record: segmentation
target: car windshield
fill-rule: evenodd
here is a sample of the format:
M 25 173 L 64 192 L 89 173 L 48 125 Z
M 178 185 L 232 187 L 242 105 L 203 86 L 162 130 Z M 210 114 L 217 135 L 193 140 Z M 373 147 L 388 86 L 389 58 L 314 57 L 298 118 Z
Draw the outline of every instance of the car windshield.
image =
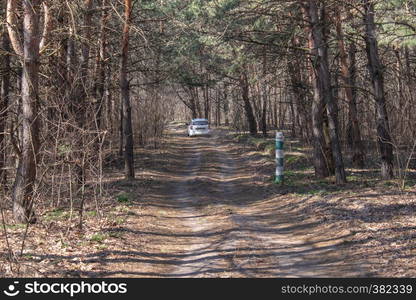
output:
M 208 121 L 194 121 L 193 120 L 192 125 L 208 125 Z

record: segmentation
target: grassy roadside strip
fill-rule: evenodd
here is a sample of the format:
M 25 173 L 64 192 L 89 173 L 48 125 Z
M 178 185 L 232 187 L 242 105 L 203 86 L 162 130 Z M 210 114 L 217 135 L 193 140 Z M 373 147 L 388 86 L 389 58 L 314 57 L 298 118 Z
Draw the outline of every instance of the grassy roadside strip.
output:
M 335 180 L 334 176 L 322 179 L 315 179 L 312 158 L 312 151 L 311 147 L 303 144 L 298 140 L 292 139 L 287 134 L 284 147 L 285 155 L 284 163 L 285 169 L 285 181 L 284 185 L 290 192 L 303 194 L 320 195 L 326 195 L 333 192 L 342 191 L 349 191 L 359 188 L 370 188 L 399 189 L 402 183 L 399 179 L 385 180 L 380 180 L 378 172 L 378 167 L 375 165 L 362 170 L 350 168 L 346 158 L 347 174 L 348 184 L 341 186 L 335 185 Z M 254 137 L 246 133 L 237 133 L 231 132 L 229 135 L 233 142 L 244 145 L 245 149 L 249 149 L 269 163 L 274 165 L 275 157 L 275 141 L 273 136 L 264 137 L 259 135 Z M 404 191 L 413 189 L 416 183 L 416 180 L 408 178 L 405 187 Z M 273 172 L 271 169 L 270 174 L 270 181 L 273 181 Z

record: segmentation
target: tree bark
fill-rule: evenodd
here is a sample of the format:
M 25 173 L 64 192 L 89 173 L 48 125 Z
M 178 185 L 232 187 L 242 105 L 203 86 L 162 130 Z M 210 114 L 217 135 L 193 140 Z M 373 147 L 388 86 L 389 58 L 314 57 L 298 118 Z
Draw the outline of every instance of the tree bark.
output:
M 102 113 L 104 104 L 106 73 L 107 44 L 107 31 L 108 11 L 106 8 L 108 0 L 102 0 L 101 9 L 102 7 L 102 12 L 100 30 L 100 45 L 99 50 L 97 54 L 96 67 L 95 83 L 94 87 L 95 105 L 95 112 L 96 124 L 98 131 L 101 127 L 102 119 Z
M 250 134 L 254 136 L 257 135 L 257 124 L 256 120 L 251 103 L 250 104 L 249 93 L 249 88 L 248 79 L 246 73 L 245 73 L 241 76 L 240 81 L 240 86 L 242 93 L 242 97 L 243 99 L 245 112 L 249 127 L 249 130 Z
M 388 114 L 386 108 L 386 100 L 384 86 L 383 66 L 382 65 L 379 57 L 377 40 L 376 35 L 376 27 L 374 19 L 375 14 L 373 1 L 367 0 L 363 0 L 365 31 L 365 38 L 369 72 L 371 77 L 372 83 L 376 106 L 376 115 L 377 137 L 378 146 L 381 157 L 381 174 L 383 179 L 391 179 L 393 176 L 393 148 L 388 119 Z
M 318 7 L 311 5 L 312 13 L 311 11 L 312 20 L 317 22 L 313 32 L 316 47 L 318 47 L 318 59 L 319 73 L 321 84 L 322 95 L 326 105 L 328 120 L 329 132 L 334 163 L 335 163 L 335 175 L 337 184 L 341 184 L 346 183 L 346 177 L 341 147 L 339 140 L 338 125 L 338 107 L 333 92 L 330 75 L 328 57 L 326 13 L 325 4 L 322 2 L 320 9 L 320 15 L 318 15 Z M 315 1 L 311 1 L 315 5 Z M 319 16 L 316 20 L 315 18 Z
M 364 168 L 364 153 L 363 144 L 361 138 L 361 133 L 358 120 L 356 99 L 355 82 L 355 46 L 354 42 L 351 42 L 349 54 L 350 54 L 350 65 L 348 65 L 348 57 L 345 46 L 344 39 L 344 34 L 342 28 L 341 14 L 338 7 L 335 7 L 335 20 L 338 43 L 338 47 L 340 52 L 341 76 L 341 79 L 344 85 L 344 90 L 349 109 L 348 111 L 347 140 L 352 153 L 352 163 L 354 167 L 360 168 Z
M 78 84 L 77 74 L 78 59 L 76 55 L 76 51 L 75 32 L 74 28 L 75 24 L 71 24 L 69 28 L 66 49 L 66 63 L 67 85 L 67 98 L 69 102 L 69 112 L 75 117 L 78 113 L 78 104 L 76 100 L 77 97 L 76 92 L 79 89 L 76 87 Z M 65 19 L 68 19 L 68 16 L 65 16 Z
M 89 68 L 90 54 L 90 44 L 92 28 L 92 21 L 94 4 L 94 0 L 84 0 L 84 17 L 81 46 L 80 69 L 80 77 L 78 80 L 79 83 L 77 87 L 77 98 L 78 112 L 76 115 L 78 125 L 82 128 L 86 128 L 87 118 L 87 109 L 88 83 Z
M 35 220 L 33 209 L 34 191 L 37 163 L 39 148 L 39 124 L 38 111 L 39 101 L 38 94 L 40 33 L 39 24 L 41 5 L 42 0 L 25 0 L 22 2 L 24 15 L 23 26 L 24 30 L 23 39 L 23 46 L 17 41 L 11 42 L 17 55 L 23 49 L 22 62 L 22 85 L 21 89 L 22 109 L 22 127 L 21 146 L 16 176 L 13 188 L 13 213 L 16 221 L 22 223 L 34 222 Z M 15 15 L 17 7 L 16 0 L 9 0 L 8 13 Z M 10 37 L 12 41 L 15 37 L 16 29 L 16 23 L 8 23 Z M 10 18 L 15 22 L 17 22 L 15 18 Z
M 19 1 L 13 0 L 7 0 L 6 19 L 7 23 L 7 27 L 11 43 L 15 52 L 18 57 L 19 55 L 22 59 L 23 58 L 24 52 L 22 40 L 20 38 L 21 34 L 19 28 L 18 15 Z
M 320 95 L 320 84 L 317 76 L 318 76 L 316 71 L 314 71 L 313 66 L 309 66 L 310 80 L 312 85 L 313 97 L 311 110 L 312 116 L 313 150 L 313 159 L 315 174 L 316 178 L 324 178 L 330 175 L 329 169 L 330 161 L 333 157 L 327 155 L 326 146 L 326 142 L 324 134 L 324 129 L 323 122 L 324 124 L 325 105 L 323 99 Z M 314 45 L 312 30 L 312 23 L 309 8 L 309 3 L 302 3 L 303 12 L 306 19 L 306 25 L 308 36 L 308 46 L 310 50 L 311 59 L 315 60 L 318 55 L 317 50 Z
M 206 82 L 204 86 L 202 87 L 203 91 L 204 101 L 204 118 L 209 120 L 211 108 L 209 94 L 209 87 L 208 83 L 209 79 L 209 75 L 207 75 L 206 78 Z
M 132 0 L 125 0 L 125 20 L 123 32 L 121 60 L 120 79 L 121 95 L 121 99 L 123 110 L 123 126 L 124 148 L 125 178 L 129 179 L 133 179 L 135 175 L 134 168 L 134 147 L 132 123 L 130 97 L 130 90 L 127 71 L 129 52 L 130 27 L 132 11 Z
M 262 133 L 264 137 L 267 137 L 267 114 L 268 106 L 267 108 L 268 100 L 268 91 L 266 79 L 267 71 L 267 50 L 265 47 L 263 50 L 263 63 L 262 65 L 263 69 L 262 74 L 264 78 L 263 82 L 260 81 L 259 83 L 261 87 L 261 92 L 260 90 L 262 104 L 261 121 L 261 127 Z
M 264 83 L 263 89 L 262 102 L 262 110 L 261 121 L 261 125 L 262 133 L 264 137 L 267 137 L 267 105 L 268 101 L 267 92 L 267 88 Z
M 228 87 L 224 82 L 223 93 L 223 108 L 225 121 L 225 126 L 229 126 L 229 106 L 228 91 Z
M 8 112 L 9 99 L 10 89 L 10 83 L 11 65 L 10 54 L 11 50 L 10 45 L 10 41 L 6 30 L 3 29 L 1 40 L 1 47 L 6 54 L 2 55 L 1 66 L 1 80 L 0 103 L 0 183 L 5 187 L 7 180 L 7 174 L 6 170 L 4 170 L 7 159 L 6 155 L 5 132 L 7 120 Z
M 312 48 L 315 52 L 313 58 L 314 62 L 313 66 L 315 71 L 316 91 L 321 103 L 326 106 L 329 134 L 333 160 L 335 164 L 335 174 L 337 184 L 342 184 L 346 182 L 346 177 L 341 149 L 339 140 L 337 114 L 337 106 L 334 98 L 329 68 L 328 57 L 328 48 L 326 38 L 326 15 L 325 4 L 315 0 L 309 0 L 308 10 L 312 33 Z

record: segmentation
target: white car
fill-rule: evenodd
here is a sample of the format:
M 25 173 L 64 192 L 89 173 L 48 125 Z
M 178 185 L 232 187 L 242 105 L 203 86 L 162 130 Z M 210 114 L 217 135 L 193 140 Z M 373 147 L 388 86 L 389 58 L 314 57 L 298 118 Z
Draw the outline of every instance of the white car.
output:
M 188 127 L 187 132 L 189 137 L 201 135 L 210 135 L 209 123 L 207 119 L 192 119 L 192 120 L 188 125 Z

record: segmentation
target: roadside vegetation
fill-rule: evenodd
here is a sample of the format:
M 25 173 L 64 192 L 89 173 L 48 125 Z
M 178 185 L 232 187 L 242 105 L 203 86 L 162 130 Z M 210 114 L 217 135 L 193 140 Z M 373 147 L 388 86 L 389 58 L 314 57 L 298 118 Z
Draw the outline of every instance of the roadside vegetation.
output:
M 277 1 L 255 0 L 71 0 L 3 0 L 0 6 L 0 276 L 58 274 L 60 269 L 69 270 L 67 276 L 94 276 L 105 271 L 96 266 L 112 251 L 132 263 L 138 248 L 151 254 L 187 251 L 168 241 L 179 227 L 184 241 L 195 234 L 188 223 L 173 220 L 183 207 L 175 207 L 169 195 L 181 188 L 198 200 L 197 209 L 207 209 L 208 219 L 199 219 L 193 226 L 211 229 L 209 214 L 221 208 L 236 218 L 223 216 L 225 230 L 231 230 L 247 214 L 258 214 L 252 201 L 277 211 L 277 200 L 295 209 L 298 218 L 315 216 L 320 223 L 367 234 L 361 244 L 376 246 L 381 257 L 395 249 L 396 274 L 409 274 L 405 267 L 400 273 L 398 265 L 414 262 L 410 230 L 415 227 L 414 206 L 416 179 L 416 4 L 410 0 L 291 0 Z M 286 135 L 285 182 L 281 185 L 273 184 L 275 161 L 274 133 L 282 131 Z M 187 123 L 196 118 L 207 119 L 215 133 L 212 140 L 183 139 Z M 152 266 L 142 263 L 147 272 L 135 273 L 165 274 L 172 266 Z M 226 186 L 243 208 L 220 199 Z M 92 252 L 94 266 L 78 262 L 80 254 Z M 209 194 L 195 195 L 192 184 L 211 190 Z M 226 163 L 227 158 L 241 164 L 238 169 Z M 279 236 L 271 229 L 269 241 Z M 228 149 L 224 139 L 230 142 L 235 149 Z M 34 262 L 46 264 L 37 269 Z M 61 266 L 73 259 L 68 268 Z M 263 226 L 274 226 L 272 220 Z

